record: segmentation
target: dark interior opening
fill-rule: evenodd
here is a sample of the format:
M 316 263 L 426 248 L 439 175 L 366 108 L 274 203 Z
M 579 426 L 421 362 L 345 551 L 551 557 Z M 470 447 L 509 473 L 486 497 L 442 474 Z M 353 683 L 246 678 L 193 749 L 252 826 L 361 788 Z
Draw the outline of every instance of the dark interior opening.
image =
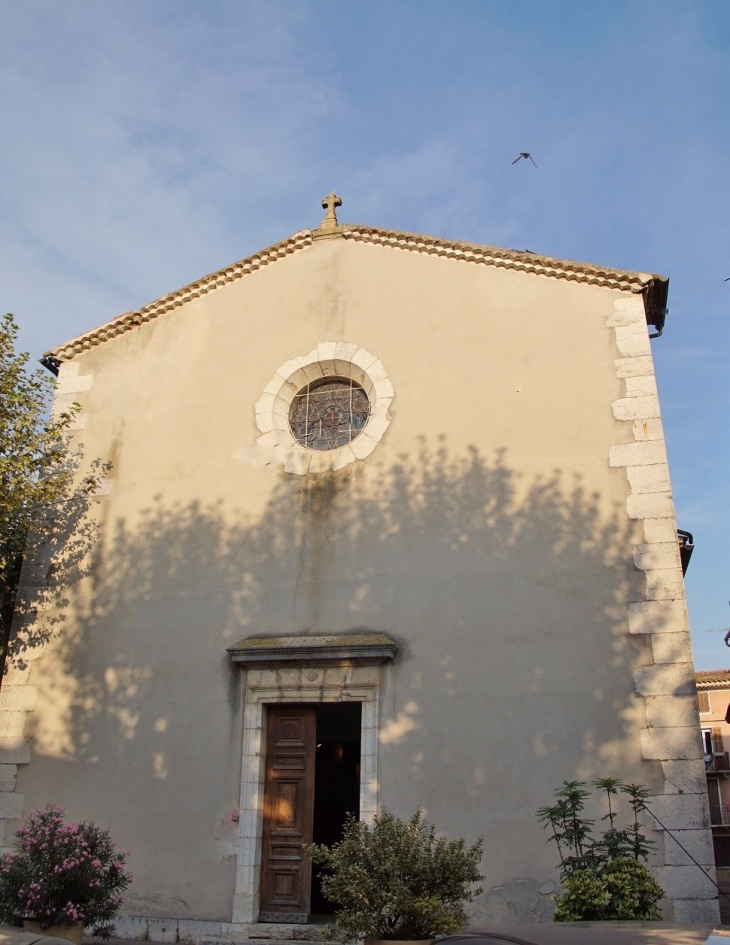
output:
M 316 708 L 316 750 L 313 827 L 313 842 L 330 846 L 340 841 L 345 820 L 348 813 L 359 819 L 360 769 L 361 702 L 344 702 L 319 704 Z M 312 865 L 312 875 L 310 916 L 316 921 L 317 915 L 332 916 L 337 906 L 325 898 L 321 890 L 319 863 Z

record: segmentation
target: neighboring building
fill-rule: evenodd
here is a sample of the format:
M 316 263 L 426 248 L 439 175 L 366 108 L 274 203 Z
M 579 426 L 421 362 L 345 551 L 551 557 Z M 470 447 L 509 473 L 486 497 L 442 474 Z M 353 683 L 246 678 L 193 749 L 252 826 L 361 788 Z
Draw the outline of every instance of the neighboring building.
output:
M 95 509 L 100 533 L 87 577 L 67 592 L 61 632 L 25 671 L 11 671 L 1 693 L 4 762 L 19 765 L 15 793 L 5 792 L 2 809 L 14 830 L 20 816 L 50 800 L 109 826 L 131 856 L 135 879 L 119 934 L 167 941 L 193 937 L 293 934 L 253 923 L 301 923 L 324 908 L 303 843 L 336 837 L 346 810 L 370 819 L 381 804 L 407 816 L 419 805 L 448 836 L 485 837 L 485 893 L 474 906 L 474 923 L 548 920 L 558 873 L 555 851 L 534 817 L 563 780 L 611 775 L 650 786 L 653 810 L 707 868 L 713 861 L 680 555 L 649 337 L 663 326 L 668 284 L 664 277 L 337 222 L 332 194 L 324 222 L 50 351 L 45 361 L 59 376 L 57 404 L 81 403 L 75 442 L 113 467 Z M 653 867 L 667 894 L 666 919 L 716 921 L 715 889 L 659 832 Z
M 719 886 L 730 896 L 730 756 L 728 752 L 730 745 L 730 669 L 697 672 L 696 676 L 699 704 L 699 719 L 701 728 L 715 859 Z M 719 898 L 723 922 L 730 922 L 730 901 L 723 896 Z

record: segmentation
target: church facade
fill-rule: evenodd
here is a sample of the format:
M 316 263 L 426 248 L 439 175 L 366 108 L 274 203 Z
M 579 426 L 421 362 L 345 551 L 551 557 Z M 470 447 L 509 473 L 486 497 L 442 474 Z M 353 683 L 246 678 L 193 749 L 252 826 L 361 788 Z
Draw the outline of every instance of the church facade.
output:
M 447 837 L 485 838 L 485 893 L 474 903 L 474 924 L 549 920 L 557 881 L 556 857 L 534 815 L 564 780 L 613 776 L 650 787 L 651 808 L 705 867 L 714 868 L 696 694 L 675 519 L 650 344 L 663 325 L 668 280 L 652 275 L 338 222 L 331 194 L 323 223 L 51 350 L 45 362 L 58 373 L 57 407 L 79 402 L 74 441 L 88 458 L 112 464 L 92 511 L 98 534 L 84 578 L 65 592 L 59 630 L 23 670 L 11 669 L 0 693 L 6 842 L 27 812 L 52 801 L 74 818 L 96 820 L 128 850 L 135 879 L 118 928 L 122 937 L 172 941 L 221 935 L 309 937 L 312 917 L 328 911 L 306 853 L 308 841 L 334 842 L 347 812 L 370 820 L 382 805 L 405 817 L 419 806 Z M 665 919 L 717 921 L 715 889 L 669 837 L 658 829 L 651 867 L 666 892 Z

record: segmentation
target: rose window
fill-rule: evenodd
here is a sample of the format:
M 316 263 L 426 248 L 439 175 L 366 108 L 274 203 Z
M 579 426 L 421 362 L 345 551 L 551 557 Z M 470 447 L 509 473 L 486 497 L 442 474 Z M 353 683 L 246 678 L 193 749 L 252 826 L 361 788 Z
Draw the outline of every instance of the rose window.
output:
M 297 441 L 303 446 L 312 450 L 327 451 L 349 444 L 364 428 L 370 413 L 370 403 L 364 389 L 350 378 L 329 377 L 309 383 L 297 393 L 292 402 L 289 413 L 290 428 Z

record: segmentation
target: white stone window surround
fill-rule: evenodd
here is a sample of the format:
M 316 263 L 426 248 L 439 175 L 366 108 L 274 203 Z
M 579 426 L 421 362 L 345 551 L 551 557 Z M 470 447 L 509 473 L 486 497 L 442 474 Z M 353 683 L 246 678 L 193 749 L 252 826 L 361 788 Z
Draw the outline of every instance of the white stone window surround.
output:
M 279 367 L 254 408 L 256 423 L 262 435 L 257 440 L 258 446 L 275 449 L 286 472 L 296 475 L 337 470 L 369 455 L 381 440 L 391 421 L 390 407 L 394 396 L 393 386 L 382 362 L 374 355 L 357 344 L 333 341 L 320 343 L 306 355 L 289 360 Z M 308 449 L 297 442 L 290 429 L 289 414 L 293 398 L 308 384 L 325 377 L 337 377 L 351 379 L 362 386 L 370 402 L 370 415 L 364 428 L 349 444 L 330 451 L 316 451 Z
M 265 766 L 265 705 L 270 704 L 358 701 L 362 703 L 361 736 L 360 819 L 371 824 L 377 811 L 378 785 L 377 745 L 380 666 L 344 664 L 324 667 L 307 666 L 303 667 L 251 668 L 246 670 L 240 811 L 236 879 L 232 916 L 233 923 L 253 923 L 258 919 L 263 825 L 263 801 Z

